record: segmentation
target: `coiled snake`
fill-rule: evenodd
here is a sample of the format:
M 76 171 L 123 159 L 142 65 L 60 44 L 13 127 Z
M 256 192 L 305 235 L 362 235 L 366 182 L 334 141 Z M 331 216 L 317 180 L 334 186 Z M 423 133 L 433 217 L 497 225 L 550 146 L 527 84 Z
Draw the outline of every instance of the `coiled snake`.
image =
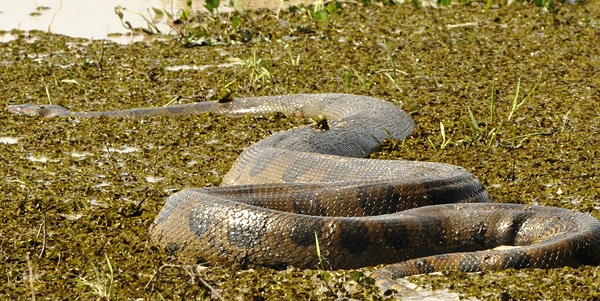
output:
M 437 163 L 362 159 L 379 147 L 385 138 L 404 139 L 415 126 L 408 114 L 392 103 L 369 97 L 340 94 L 306 94 L 238 99 L 227 103 L 205 102 L 164 107 L 101 112 L 72 112 L 62 107 L 26 104 L 9 106 L 8 110 L 15 113 L 48 117 L 71 115 L 79 117 L 124 117 L 196 114 L 208 111 L 228 115 L 259 114 L 278 112 L 293 116 L 325 116 L 329 129 L 306 126 L 275 134 L 249 147 L 241 154 L 223 180 L 222 187 L 183 190 L 170 196 L 150 229 L 150 239 L 182 258 L 235 265 L 283 268 L 290 265 L 302 268 L 315 268 L 319 260 L 316 254 L 316 236 L 323 256 L 333 268 L 351 268 L 387 264 L 372 275 L 381 283 L 402 276 L 445 270 L 478 271 L 511 268 L 573 266 L 600 263 L 600 222 L 590 215 L 552 207 L 489 203 L 488 194 L 476 178 L 461 167 Z M 492 249 L 504 245 L 517 247 L 505 249 Z

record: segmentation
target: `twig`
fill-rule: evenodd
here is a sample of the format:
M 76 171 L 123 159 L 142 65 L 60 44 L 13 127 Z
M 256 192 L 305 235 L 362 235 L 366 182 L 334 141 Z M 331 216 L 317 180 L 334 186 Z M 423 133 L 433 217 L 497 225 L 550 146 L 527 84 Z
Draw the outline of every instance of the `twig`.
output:
M 40 234 L 41 231 L 43 240 L 42 248 L 39 255 L 38 254 L 38 258 L 41 258 L 43 255 L 45 251 L 47 243 L 47 238 L 46 213 L 44 212 L 42 224 L 41 224 L 39 229 L 38 230 L 37 236 L 41 235 Z
M 198 278 L 201 283 L 211 291 L 211 294 L 220 300 L 224 301 L 225 299 L 221 296 L 222 295 L 218 292 L 209 284 L 201 277 L 199 276 L 199 272 L 198 274 Z M 199 271 L 200 265 L 196 266 L 197 272 Z
M 33 277 L 33 269 L 30 258 L 29 253 L 26 254 L 26 259 L 28 266 L 29 277 L 28 278 L 30 286 L 31 294 L 31 299 L 32 301 L 36 301 L 36 297 L 34 289 Z
M 182 265 L 164 264 L 157 271 L 146 285 L 145 288 L 146 290 L 152 282 L 152 289 L 154 289 L 154 283 L 153 283 L 158 276 L 164 268 L 175 268 L 184 270 L 190 277 L 193 284 L 196 278 L 201 282 L 204 287 L 210 290 L 211 294 L 216 298 L 220 300 L 225 301 L 221 294 L 212 286 L 201 277 L 200 276 L 199 270 L 202 265 Z M 196 267 L 196 273 L 194 273 L 193 267 Z
M 447 27 L 449 29 L 463 27 L 476 27 L 478 26 L 478 22 L 465 22 L 467 23 L 455 24 L 448 24 Z
M 400 73 L 404 75 L 409 75 L 408 72 L 401 70 L 396 69 L 396 70 L 387 68 L 389 69 L 381 69 L 374 72 L 375 74 L 381 73 L 396 72 Z
M 102 64 L 104 56 L 104 52 L 105 48 L 104 49 L 105 41 L 107 40 L 103 39 L 101 44 L 101 48 L 100 57 L 98 63 L 99 68 L 102 72 L 103 68 Z

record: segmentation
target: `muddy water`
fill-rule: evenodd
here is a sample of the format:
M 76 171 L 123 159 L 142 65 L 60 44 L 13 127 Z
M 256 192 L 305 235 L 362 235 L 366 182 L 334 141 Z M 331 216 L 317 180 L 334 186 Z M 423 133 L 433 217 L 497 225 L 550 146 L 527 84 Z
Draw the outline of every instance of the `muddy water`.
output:
M 186 7 L 185 0 L 39 0 L 35 1 L 11 0 L 0 0 L 0 31 L 9 31 L 16 29 L 27 31 L 34 30 L 39 30 L 76 37 L 92 39 L 105 39 L 111 34 L 121 34 L 127 36 L 118 36 L 110 35 L 110 39 L 122 43 L 127 43 L 145 39 L 143 35 L 129 35 L 131 31 L 124 27 L 115 12 L 115 7 L 119 6 L 124 7 L 129 11 L 138 12 L 156 24 L 162 32 L 169 32 L 169 27 L 165 18 L 155 18 L 151 8 L 157 8 L 169 12 L 176 13 Z M 227 0 L 221 0 L 222 4 L 218 11 L 225 12 L 230 11 L 235 8 L 263 8 L 278 9 L 307 0 L 294 0 L 290 1 L 276 0 L 247 0 L 235 1 L 235 4 L 229 4 Z M 124 19 L 134 27 L 147 28 L 147 22 L 139 15 L 129 12 L 125 12 Z M 14 39 L 15 35 L 8 33 L 0 34 L 0 42 Z M 193 0 L 192 9 L 203 9 L 203 0 Z

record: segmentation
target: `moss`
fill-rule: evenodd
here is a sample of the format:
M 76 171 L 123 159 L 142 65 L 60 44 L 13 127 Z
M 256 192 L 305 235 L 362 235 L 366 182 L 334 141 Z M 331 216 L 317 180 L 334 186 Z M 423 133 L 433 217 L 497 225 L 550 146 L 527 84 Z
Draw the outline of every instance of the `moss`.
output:
M 209 24 L 211 36 L 220 37 L 221 45 L 187 48 L 172 39 L 124 46 L 100 41 L 84 41 L 36 32 L 0 45 L 0 79 L 4 103 L 50 102 L 79 110 L 102 110 L 164 105 L 174 98 L 182 101 L 217 100 L 226 88 L 236 97 L 294 93 L 341 92 L 374 95 L 403 105 L 419 126 L 405 142 L 390 141 L 375 157 L 436 161 L 462 165 L 480 178 L 496 201 L 556 206 L 587 212 L 599 218 L 597 160 L 600 148 L 596 107 L 599 98 L 597 20 L 600 13 L 597 2 L 578 6 L 557 6 L 558 14 L 548 14 L 532 5 L 518 3 L 489 10 L 476 2 L 441 10 L 417 9 L 410 4 L 381 7 L 345 4 L 324 22 L 314 20 L 302 9 L 276 15 L 265 11 L 243 13 L 240 27 L 233 28 L 221 19 Z M 38 298 L 70 299 L 93 291 L 77 279 L 97 280 L 94 266 L 101 276 L 110 273 L 104 255 L 108 257 L 115 271 L 111 299 L 203 299 L 212 294 L 201 278 L 226 299 L 334 299 L 340 297 L 363 299 L 383 299 L 371 285 L 354 278 L 350 272 L 327 272 L 331 292 L 316 271 L 233 270 L 216 266 L 199 270 L 173 266 L 166 254 L 147 242 L 147 229 L 168 195 L 182 188 L 216 186 L 243 147 L 278 130 L 298 125 L 297 121 L 273 116 L 233 119 L 214 116 L 128 120 L 46 120 L 13 116 L 0 111 L 0 136 L 20 137 L 18 144 L 0 144 L 1 183 L 0 278 L 0 297 L 25 299 L 31 295 L 28 255 L 31 265 L 33 290 Z M 507 271 L 481 274 L 450 273 L 409 278 L 425 287 L 444 288 L 484 299 L 598 299 L 598 266 L 544 270 Z M 521 80 L 521 98 L 530 92 L 540 77 L 540 86 L 509 121 L 508 116 L 517 84 Z M 171 72 L 167 67 L 183 65 L 210 66 L 205 68 Z M 475 133 L 467 109 L 471 110 L 481 132 Z M 441 122 L 449 143 L 442 149 Z M 236 38 L 241 33 L 253 38 L 244 44 Z M 490 115 L 491 94 L 495 95 L 495 113 Z M 243 64 L 222 67 L 237 57 Z M 46 158 L 46 162 L 31 161 L 29 157 Z M 99 298 L 91 293 L 83 298 Z

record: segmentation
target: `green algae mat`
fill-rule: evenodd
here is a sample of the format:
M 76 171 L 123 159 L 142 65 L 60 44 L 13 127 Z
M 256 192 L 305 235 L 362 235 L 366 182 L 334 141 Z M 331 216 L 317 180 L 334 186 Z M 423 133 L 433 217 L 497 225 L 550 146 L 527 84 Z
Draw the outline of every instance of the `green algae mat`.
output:
M 146 44 L 119 45 L 108 42 L 79 40 L 41 33 L 22 33 L 17 40 L 0 44 L 0 87 L 3 105 L 29 102 L 58 104 L 74 110 L 107 110 L 252 96 L 299 93 L 340 92 L 380 97 L 403 106 L 419 126 L 406 141 L 390 141 L 372 157 L 443 162 L 465 167 L 482 181 L 496 202 L 553 206 L 586 212 L 600 219 L 599 159 L 600 155 L 600 117 L 597 106 L 600 101 L 600 3 L 594 1 L 577 5 L 556 4 L 554 13 L 526 2 L 486 7 L 485 3 L 462 3 L 442 9 L 418 8 L 411 4 L 380 6 L 345 5 L 329 6 L 324 16 L 304 7 L 278 13 L 261 11 L 202 18 L 199 22 L 182 26 L 174 35 Z M 276 114 L 259 117 L 228 118 L 211 115 L 181 118 L 105 119 L 43 119 L 14 116 L 0 110 L 0 219 L 0 299 L 78 300 L 310 300 L 333 299 L 383 300 L 411 296 L 398 291 L 381 295 L 365 276 L 371 269 L 352 271 L 329 271 L 326 265 L 314 270 L 241 270 L 209 265 L 182 265 L 148 242 L 147 229 L 169 195 L 185 187 L 216 186 L 244 147 L 274 132 L 314 121 L 297 120 Z M 452 292 L 454 297 L 494 300 L 600 300 L 600 267 L 541 269 L 477 273 L 449 273 L 410 277 L 416 299 L 430 290 Z

